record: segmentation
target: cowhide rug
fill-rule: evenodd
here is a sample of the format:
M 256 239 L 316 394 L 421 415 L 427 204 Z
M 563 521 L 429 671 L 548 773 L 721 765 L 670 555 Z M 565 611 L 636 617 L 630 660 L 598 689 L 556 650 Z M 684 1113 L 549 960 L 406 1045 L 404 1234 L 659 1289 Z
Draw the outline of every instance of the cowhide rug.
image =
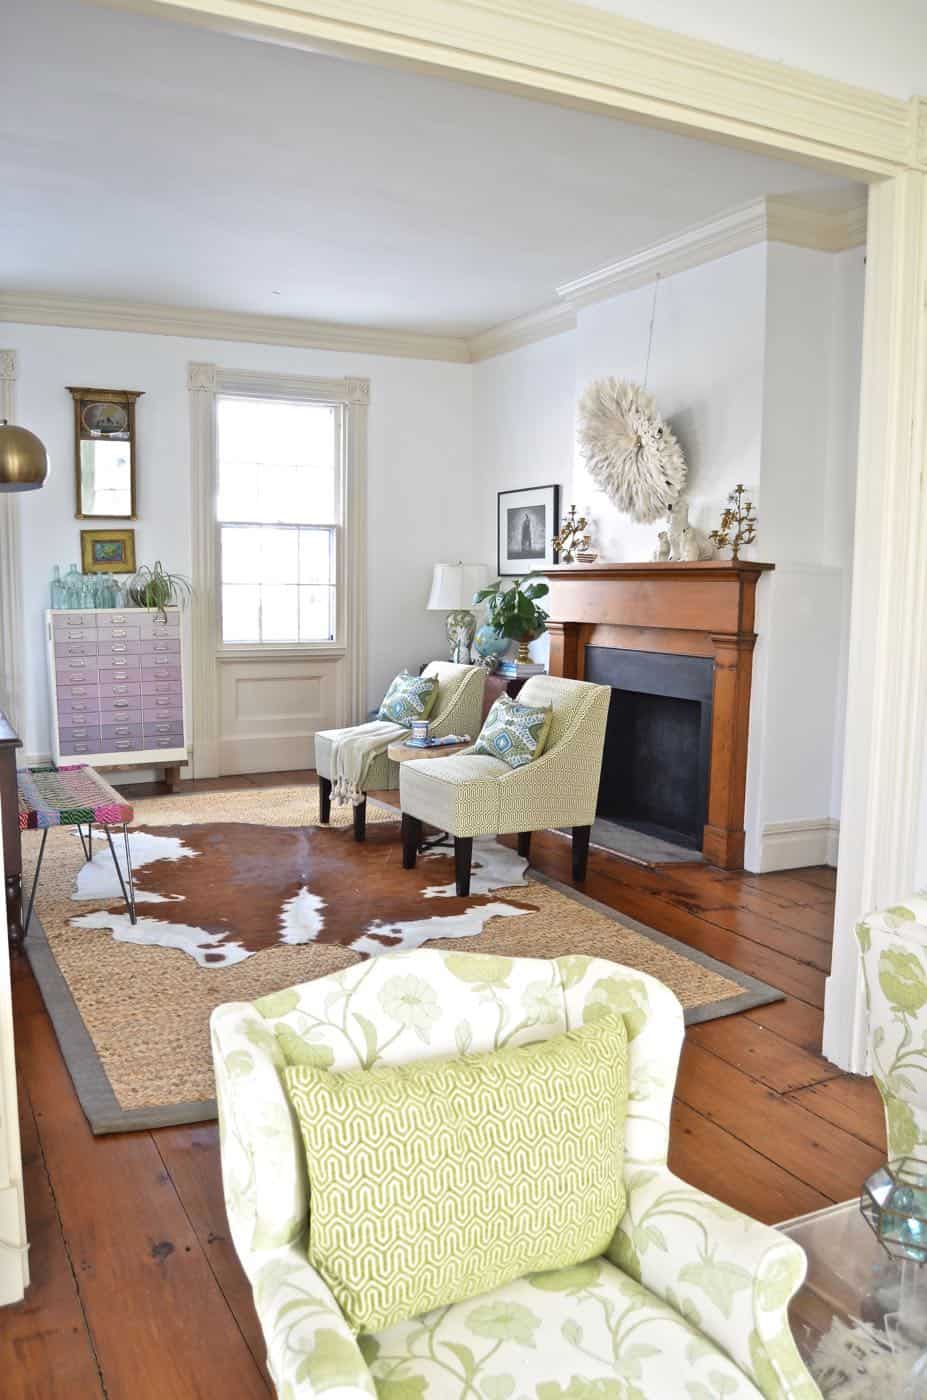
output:
M 422 854 L 414 871 L 403 870 L 396 824 L 370 826 L 365 844 L 355 843 L 350 832 L 336 828 L 267 826 L 230 822 L 134 828 L 130 832 L 131 860 L 136 889 L 137 923 L 131 924 L 108 847 L 104 843 L 78 873 L 72 900 L 112 903 L 110 907 L 73 917 L 71 927 L 109 930 L 116 941 L 180 949 L 205 968 L 230 966 L 278 944 L 334 943 L 364 954 L 415 948 L 429 939 L 478 936 L 490 918 L 518 915 L 532 906 L 492 899 L 493 890 L 526 884 L 526 860 L 491 838 L 475 841 L 471 895 L 457 898 L 450 847 Z M 116 852 L 125 867 L 120 841 Z

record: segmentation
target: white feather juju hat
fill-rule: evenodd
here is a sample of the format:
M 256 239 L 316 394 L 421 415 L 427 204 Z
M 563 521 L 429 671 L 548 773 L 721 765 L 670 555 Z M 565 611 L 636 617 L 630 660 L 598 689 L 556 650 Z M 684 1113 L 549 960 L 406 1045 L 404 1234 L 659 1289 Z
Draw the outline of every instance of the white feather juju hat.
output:
M 578 440 L 589 473 L 594 483 L 609 496 L 617 508 L 640 523 L 651 523 L 666 515 L 686 484 L 687 468 L 683 453 L 672 430 L 657 413 L 653 397 L 639 385 L 609 377 L 593 381 L 580 398 Z

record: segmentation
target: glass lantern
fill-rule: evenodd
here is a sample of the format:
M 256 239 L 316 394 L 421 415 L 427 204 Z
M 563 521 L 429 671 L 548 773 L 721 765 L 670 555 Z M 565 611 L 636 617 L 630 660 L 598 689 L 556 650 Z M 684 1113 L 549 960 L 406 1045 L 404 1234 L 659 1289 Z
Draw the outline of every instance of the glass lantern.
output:
M 893 1160 L 882 1166 L 864 1182 L 860 1199 L 861 1212 L 888 1254 L 895 1258 L 921 1263 L 927 1262 L 927 1161 L 906 1157 Z

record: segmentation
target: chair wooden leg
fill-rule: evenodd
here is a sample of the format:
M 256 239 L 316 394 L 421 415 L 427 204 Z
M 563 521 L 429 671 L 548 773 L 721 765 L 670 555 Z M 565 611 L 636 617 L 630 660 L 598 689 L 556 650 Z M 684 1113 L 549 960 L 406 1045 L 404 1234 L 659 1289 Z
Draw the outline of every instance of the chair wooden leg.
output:
M 470 892 L 472 853 L 473 837 L 454 837 L 456 893 L 458 897 L 468 897 Z
M 531 831 L 518 833 L 517 840 L 517 847 L 518 855 L 525 859 L 530 859 Z
M 319 798 L 320 824 L 326 824 L 330 823 L 332 781 L 319 774 Z
M 407 813 L 403 813 L 401 823 L 402 853 L 402 863 L 404 869 L 414 869 L 416 865 L 417 854 L 421 839 L 422 827 L 421 820 Z
M 591 826 L 575 826 L 572 830 L 572 875 L 574 881 L 581 882 L 586 879 Z
M 354 838 L 356 842 L 362 842 L 365 840 L 366 828 L 366 797 L 361 802 L 353 806 Z

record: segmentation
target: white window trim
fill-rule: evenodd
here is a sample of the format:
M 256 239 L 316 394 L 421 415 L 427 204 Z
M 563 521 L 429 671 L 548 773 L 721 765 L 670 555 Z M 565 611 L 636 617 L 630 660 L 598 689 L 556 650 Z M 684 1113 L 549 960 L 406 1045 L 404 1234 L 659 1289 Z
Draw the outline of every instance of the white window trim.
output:
M 366 712 L 367 635 L 366 516 L 367 421 L 370 387 L 369 379 L 298 376 L 229 369 L 208 363 L 190 363 L 187 371 L 191 406 L 191 465 L 193 557 L 192 646 L 191 663 L 194 771 L 199 778 L 218 773 L 219 709 L 218 666 L 244 660 L 342 660 L 344 666 L 343 709 L 338 722 L 345 725 L 360 721 Z M 261 397 L 341 405 L 343 409 L 342 481 L 342 522 L 336 574 L 337 624 L 335 642 L 279 644 L 226 643 L 222 642 L 218 584 L 219 530 L 215 505 L 218 491 L 217 446 L 217 399 L 221 396 Z

